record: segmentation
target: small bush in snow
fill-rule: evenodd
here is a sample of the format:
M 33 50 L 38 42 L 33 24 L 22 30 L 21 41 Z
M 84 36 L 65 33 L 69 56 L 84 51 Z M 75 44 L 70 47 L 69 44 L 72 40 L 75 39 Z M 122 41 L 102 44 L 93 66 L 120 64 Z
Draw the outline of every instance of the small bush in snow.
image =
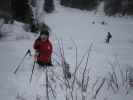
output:
M 127 80 L 130 87 L 133 87 L 133 68 L 131 67 L 127 69 Z
M 36 22 L 38 23 L 32 23 L 30 26 L 31 32 L 36 32 L 34 33 L 39 32 L 42 30 L 49 30 L 49 27 L 44 23 L 40 23 Z

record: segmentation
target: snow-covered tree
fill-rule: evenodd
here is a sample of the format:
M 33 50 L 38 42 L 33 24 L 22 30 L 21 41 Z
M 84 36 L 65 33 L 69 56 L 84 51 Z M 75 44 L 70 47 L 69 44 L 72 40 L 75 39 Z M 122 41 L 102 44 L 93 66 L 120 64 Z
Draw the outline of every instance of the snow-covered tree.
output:
M 90 10 L 95 9 L 97 7 L 98 3 L 99 0 L 61 0 L 61 5 L 68 6 L 69 6 L 73 8 L 85 9 Z
M 44 7 L 44 9 L 47 13 L 51 13 L 54 9 L 54 1 L 52 0 L 45 0 Z
M 129 14 L 133 14 L 133 0 L 122 0 L 122 15 Z
M 32 21 L 32 11 L 29 5 L 29 0 L 12 0 L 11 5 L 13 16 L 14 19 L 20 21 L 24 22 L 29 23 Z
M 6 23 L 9 23 L 7 22 L 11 20 L 12 13 L 11 12 L 11 6 L 10 5 L 11 1 L 9 0 L 0 0 L 0 18 L 3 18 Z
M 118 13 L 123 15 L 124 16 L 126 14 L 133 14 L 133 0 L 105 0 L 105 4 L 104 9 L 105 13 L 110 16 L 110 15 L 114 15 Z
M 120 12 L 121 6 L 121 1 L 123 0 L 105 0 L 105 4 L 104 9 L 105 13 L 110 16 L 115 14 L 119 12 Z
M 36 6 L 37 2 L 37 0 L 30 0 L 31 5 L 34 7 Z

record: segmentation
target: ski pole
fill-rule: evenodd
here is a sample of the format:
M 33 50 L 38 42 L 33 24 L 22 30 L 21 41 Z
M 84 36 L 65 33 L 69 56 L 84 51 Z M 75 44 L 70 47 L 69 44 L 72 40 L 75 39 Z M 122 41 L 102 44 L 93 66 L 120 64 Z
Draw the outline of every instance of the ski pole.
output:
M 46 80 L 46 92 L 47 100 L 49 100 L 49 92 L 48 87 L 49 87 L 48 74 L 48 70 L 46 65 L 46 74 L 45 72 Z
M 34 62 L 31 75 L 30 76 L 29 82 L 31 83 L 33 74 L 34 72 L 35 65 L 36 61 L 34 61 Z
M 26 53 L 16 68 L 13 73 L 16 74 L 19 69 L 25 58 L 28 54 L 31 56 L 31 51 L 28 49 Z

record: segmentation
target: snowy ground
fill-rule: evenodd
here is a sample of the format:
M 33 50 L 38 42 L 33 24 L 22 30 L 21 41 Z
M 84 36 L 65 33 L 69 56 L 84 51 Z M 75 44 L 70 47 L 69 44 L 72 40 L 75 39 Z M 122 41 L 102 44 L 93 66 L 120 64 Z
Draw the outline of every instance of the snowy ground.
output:
M 108 74 L 111 70 L 111 64 L 115 65 L 116 69 L 120 74 L 118 67 L 116 67 L 120 65 L 121 69 L 125 69 L 128 67 L 133 67 L 133 52 L 132 54 L 133 48 L 133 18 L 127 17 L 108 17 L 96 15 L 92 12 L 82 11 L 74 9 L 58 6 L 52 14 L 48 14 L 44 16 L 42 16 L 41 21 L 45 21 L 50 27 L 52 31 L 50 39 L 53 43 L 54 49 L 53 57 L 59 60 L 55 53 L 59 55 L 58 40 L 62 40 L 64 51 L 65 57 L 67 61 L 70 65 L 71 72 L 74 72 L 75 64 L 75 47 L 74 42 L 76 43 L 78 50 L 78 64 L 83 55 L 88 49 L 92 42 L 93 43 L 91 50 L 88 63 L 88 69 L 90 69 L 89 76 L 90 74 L 90 79 L 87 93 L 83 94 L 90 100 L 95 98 L 92 98 L 96 91 L 91 91 L 93 84 L 98 77 L 101 81 L 104 78 L 109 78 Z M 41 70 L 36 67 L 32 82 L 30 85 L 29 80 L 33 63 L 33 57 L 27 57 L 16 75 L 13 74 L 13 72 L 20 61 L 24 55 L 27 49 L 31 49 L 34 54 L 32 47 L 35 37 L 28 33 L 24 31 L 19 23 L 15 23 L 15 24 L 11 26 L 6 24 L 3 29 L 4 33 L 8 33 L 8 37 L 4 40 L 0 40 L 0 69 L 1 67 L 0 74 L 0 96 L 1 100 L 42 100 L 46 99 L 45 84 L 45 72 Z M 120 83 L 120 88 L 115 94 L 111 89 L 107 89 L 107 83 L 98 94 L 96 100 L 132 100 L 133 96 L 133 92 L 129 92 L 127 96 L 125 86 Z M 64 100 L 66 99 L 64 94 L 65 92 L 64 86 L 60 88 L 63 83 L 54 77 L 55 81 L 51 83 L 55 88 L 57 97 L 55 99 L 49 98 L 55 100 Z M 55 66 L 55 69 L 49 68 L 49 75 L 51 75 L 51 70 L 58 74 L 57 75 L 61 76 L 61 71 L 62 71 L 60 66 Z M 108 45 L 105 43 L 106 33 L 110 31 L 113 37 Z M 81 77 L 81 74 L 84 68 L 84 62 L 78 72 L 77 76 Z M 80 96 L 81 94 L 80 87 L 76 93 L 78 93 L 78 100 L 81 100 Z M 106 25 L 101 25 L 102 21 L 106 22 Z M 95 20 L 95 24 L 91 23 Z M 119 76 L 118 74 L 118 78 L 122 78 Z

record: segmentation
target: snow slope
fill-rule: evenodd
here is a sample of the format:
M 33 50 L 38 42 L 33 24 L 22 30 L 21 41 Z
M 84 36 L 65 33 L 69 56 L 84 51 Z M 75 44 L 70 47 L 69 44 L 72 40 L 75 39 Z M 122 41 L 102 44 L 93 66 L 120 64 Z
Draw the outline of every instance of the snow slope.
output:
M 132 54 L 133 48 L 133 17 L 108 17 L 99 15 L 95 15 L 93 12 L 83 11 L 78 10 L 64 7 L 57 5 L 55 11 L 51 14 L 45 14 L 41 17 L 40 21 L 44 21 L 50 26 L 51 30 L 51 35 L 50 39 L 53 43 L 54 49 L 53 57 L 59 61 L 61 59 L 56 55 L 59 55 L 59 47 L 58 40 L 62 40 L 64 51 L 65 57 L 67 61 L 70 65 L 71 72 L 74 72 L 75 64 L 75 47 L 74 42 L 76 43 L 78 50 L 78 64 L 83 55 L 88 49 L 92 43 L 93 44 L 91 50 L 89 58 L 88 65 L 87 69 L 90 69 L 89 76 L 90 74 L 90 79 L 87 93 L 84 93 L 87 99 L 91 100 L 96 91 L 91 91 L 91 87 L 98 77 L 101 81 L 103 77 L 104 79 L 109 77 L 108 73 L 111 71 L 111 67 L 110 63 L 113 63 L 118 71 L 118 78 L 122 78 L 119 75 L 119 70 L 117 66 L 120 64 L 121 69 L 125 69 L 128 67 L 133 67 L 133 52 Z M 0 69 L 1 67 L 0 74 L 0 100 L 42 100 L 46 99 L 45 84 L 45 72 L 37 67 L 35 69 L 35 74 L 34 72 L 32 83 L 29 83 L 29 80 L 33 64 L 33 57 L 26 57 L 26 58 L 20 69 L 16 75 L 13 74 L 13 72 L 17 66 L 27 50 L 27 49 L 31 49 L 33 55 L 34 53 L 32 46 L 34 41 L 36 37 L 35 37 L 29 33 L 24 31 L 20 23 L 16 23 L 13 25 L 3 25 L 2 32 L 8 33 L 7 37 L 0 41 Z M 95 100 L 132 100 L 133 96 L 132 90 L 127 96 L 125 87 L 120 83 L 120 88 L 118 92 L 114 93 L 111 89 L 107 89 L 107 84 L 105 84 L 100 92 Z M 56 65 L 54 69 L 52 68 L 49 69 L 49 75 L 53 77 L 55 81 L 51 80 L 52 86 L 56 89 L 56 93 L 57 97 L 56 98 L 50 97 L 50 100 L 65 100 L 65 89 L 63 83 L 55 77 L 51 71 L 53 71 L 62 79 L 61 74 L 62 76 L 62 71 L 61 67 Z M 108 45 L 105 43 L 106 33 L 110 31 L 113 37 Z M 84 61 L 78 72 L 77 77 L 79 77 L 79 81 L 81 81 L 82 73 L 84 68 L 85 62 Z M 74 89 L 78 95 L 78 100 L 81 100 L 81 96 L 82 92 L 81 92 L 80 87 L 78 90 Z M 104 21 L 105 23 L 104 25 L 100 24 Z M 95 24 L 92 23 L 95 22 Z

